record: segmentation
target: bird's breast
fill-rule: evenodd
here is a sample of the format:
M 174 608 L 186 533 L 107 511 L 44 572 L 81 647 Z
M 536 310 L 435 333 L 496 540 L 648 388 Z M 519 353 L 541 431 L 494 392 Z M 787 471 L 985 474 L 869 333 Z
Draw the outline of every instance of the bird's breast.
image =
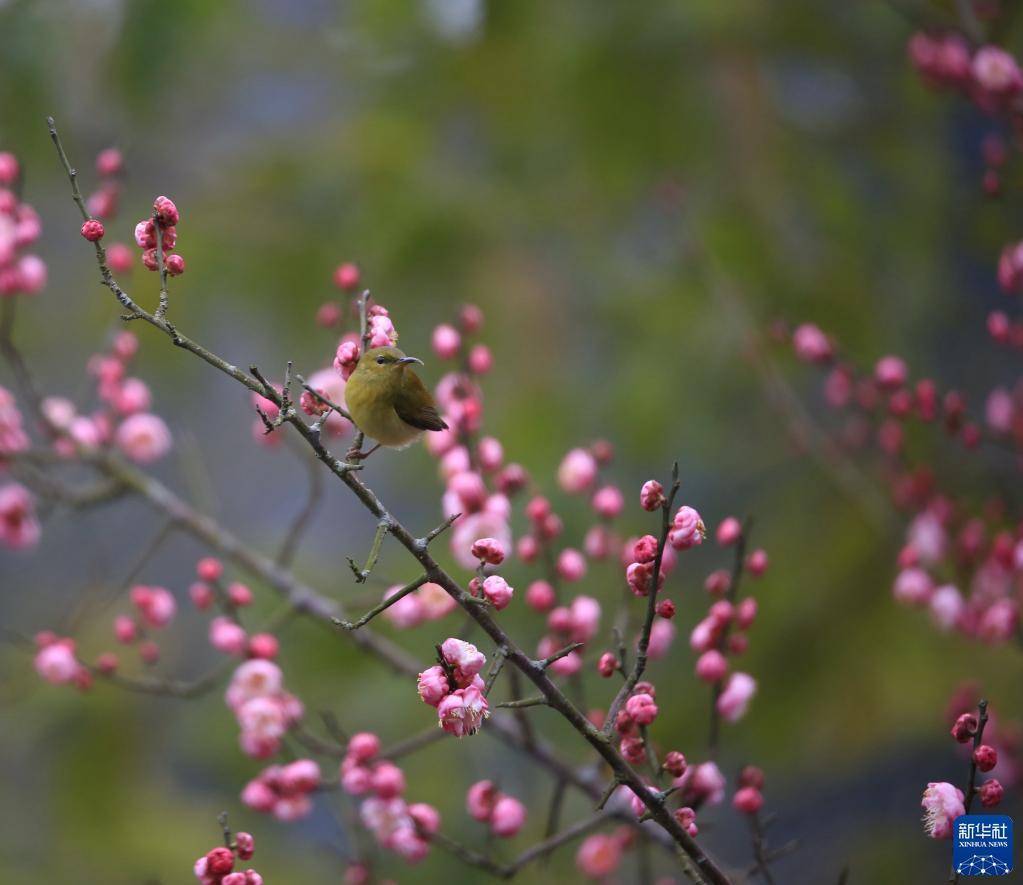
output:
M 350 384 L 346 390 L 346 402 L 348 409 L 359 428 L 368 436 L 387 447 L 402 448 L 414 442 L 423 432 L 403 421 L 396 412 L 390 398 L 370 385 L 360 385 L 354 390 Z

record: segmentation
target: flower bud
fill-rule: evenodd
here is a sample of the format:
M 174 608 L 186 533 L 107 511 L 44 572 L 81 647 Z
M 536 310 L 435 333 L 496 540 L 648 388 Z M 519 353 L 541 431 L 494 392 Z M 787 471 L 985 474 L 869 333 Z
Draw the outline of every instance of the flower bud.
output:
M 1004 793 L 1004 789 L 997 779 L 992 779 L 985 782 L 979 789 L 979 795 L 982 806 L 989 808 L 998 806 L 1002 800 Z
M 655 480 L 649 480 L 641 487 L 640 500 L 641 506 L 644 510 L 652 512 L 656 510 L 663 505 L 666 499 L 664 495 L 662 484 Z
M 620 665 L 620 663 L 615 655 L 610 652 L 604 652 L 598 661 L 597 669 L 600 675 L 605 678 L 610 678 Z
M 983 743 L 974 750 L 972 758 L 978 769 L 982 772 L 987 772 L 992 770 L 997 765 L 998 759 L 997 752 L 994 747 Z
M 976 716 L 972 713 L 967 712 L 962 714 L 958 717 L 951 730 L 951 734 L 956 741 L 960 743 L 966 743 L 971 740 L 978 727 L 978 721 Z
M 733 798 L 733 806 L 739 811 L 743 813 L 752 815 L 759 811 L 763 804 L 763 798 L 760 792 L 754 787 L 747 786 L 740 789 L 736 792 Z
M 82 224 L 81 231 L 82 236 L 87 240 L 91 242 L 97 242 L 104 236 L 105 232 L 103 224 L 99 221 L 94 219 L 89 219 Z
M 681 752 L 672 750 L 668 752 L 665 756 L 662 766 L 668 773 L 674 777 L 681 777 L 685 772 L 687 768 L 687 761 L 685 757 Z

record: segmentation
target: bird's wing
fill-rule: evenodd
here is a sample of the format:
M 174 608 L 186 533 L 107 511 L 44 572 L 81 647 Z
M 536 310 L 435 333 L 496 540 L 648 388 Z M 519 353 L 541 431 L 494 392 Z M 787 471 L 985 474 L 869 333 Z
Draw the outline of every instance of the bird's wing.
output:
M 404 422 L 418 429 L 438 431 L 449 427 L 441 417 L 432 396 L 419 377 L 411 371 L 406 370 L 394 402 L 395 411 Z

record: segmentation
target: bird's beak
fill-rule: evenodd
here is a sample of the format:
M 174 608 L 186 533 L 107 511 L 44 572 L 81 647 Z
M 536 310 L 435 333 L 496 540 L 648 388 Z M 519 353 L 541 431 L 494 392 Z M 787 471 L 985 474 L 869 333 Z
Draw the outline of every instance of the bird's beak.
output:
M 403 365 L 413 363 L 417 363 L 421 365 L 425 365 L 421 359 L 411 356 L 407 356 L 402 358 L 397 361 L 399 365 Z

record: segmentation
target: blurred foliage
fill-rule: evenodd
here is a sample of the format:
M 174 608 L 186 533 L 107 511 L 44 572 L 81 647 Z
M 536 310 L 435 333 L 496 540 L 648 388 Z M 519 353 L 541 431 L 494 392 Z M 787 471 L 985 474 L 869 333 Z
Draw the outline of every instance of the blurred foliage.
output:
M 959 680 L 980 678 L 996 709 L 1018 710 L 1019 653 L 940 638 L 919 614 L 895 608 L 888 590 L 901 533 L 896 523 L 876 523 L 792 442 L 783 418 L 768 405 L 747 347 L 774 318 L 817 320 L 864 362 L 897 350 L 918 369 L 981 391 L 1005 374 L 1006 364 L 985 356 L 982 318 L 996 298 L 992 256 L 1013 231 L 1014 207 L 981 204 L 978 141 L 990 124 L 962 105 L 927 94 L 903 63 L 909 23 L 894 4 L 786 2 L 500 3 L 471 0 L 358 3 L 299 0 L 228 2 L 0 2 L 0 146 L 23 157 L 29 198 L 43 213 L 51 286 L 23 312 L 19 337 L 47 390 L 84 394 L 79 367 L 116 322 L 114 304 L 98 286 L 42 122 L 52 112 L 87 182 L 90 157 L 109 143 L 125 149 L 131 171 L 122 214 L 109 236 L 126 240 L 154 194 L 169 193 L 183 210 L 179 244 L 189 271 L 173 285 L 174 322 L 240 365 L 316 367 L 331 358 L 334 338 L 311 324 L 338 260 L 357 259 L 376 297 L 391 309 L 409 352 L 426 352 L 431 328 L 468 300 L 482 305 L 497 366 L 486 386 L 488 428 L 546 489 L 565 449 L 599 436 L 618 446 L 615 476 L 629 494 L 680 458 L 686 498 L 713 524 L 729 512 L 756 514 L 756 542 L 769 549 L 773 566 L 755 590 L 763 606 L 747 660 L 761 687 L 747 720 L 725 732 L 725 770 L 750 760 L 765 765 L 778 842 L 801 835 L 801 852 L 778 865 L 782 881 L 833 881 L 848 862 L 855 882 L 933 881 L 946 868 L 947 850 L 922 838 L 917 803 L 926 780 L 963 777 L 941 714 Z M 36 684 L 22 653 L 5 649 L 0 672 L 0 881 L 186 882 L 192 859 L 217 842 L 217 811 L 257 836 L 256 866 L 270 882 L 337 882 L 347 837 L 326 794 L 310 822 L 284 826 L 241 809 L 237 790 L 260 766 L 236 752 L 236 727 L 217 693 L 193 704 L 126 696 L 101 687 L 85 698 Z M 248 398 L 146 331 L 139 366 L 176 434 L 178 459 L 157 472 L 244 537 L 273 549 L 303 496 L 304 468 L 288 449 L 268 453 L 250 441 Z M 36 557 L 1 557 L 0 619 L 26 632 L 59 623 L 87 588 L 110 591 L 159 522 L 133 504 L 88 515 L 55 514 Z M 296 623 L 283 636 L 286 678 L 311 710 L 332 709 L 351 727 L 375 726 L 389 742 L 431 724 L 413 689 L 320 628 Z M 410 797 L 436 800 L 452 835 L 479 837 L 462 808 L 465 785 L 496 767 L 534 811 L 528 834 L 538 836 L 551 784 L 485 736 L 434 745 L 408 768 Z M 342 556 L 366 549 L 373 524 L 334 487 L 297 567 L 303 577 L 359 606 L 374 600 L 352 586 Z M 683 637 L 651 674 L 664 680 L 658 736 L 698 761 L 704 750 L 707 700 Z M 372 461 L 366 477 L 412 526 L 436 522 L 438 486 L 426 454 L 417 450 Z M 672 584 L 681 636 L 703 613 L 702 575 L 726 562 L 710 547 L 688 555 Z M 214 663 L 199 616 L 185 612 L 164 646 L 166 671 L 194 675 Z M 183 596 L 198 547 L 177 538 L 144 574 Z M 725 809 L 708 816 L 704 839 L 732 865 L 749 859 L 741 824 Z M 420 881 L 474 881 L 459 864 L 437 851 L 414 874 Z M 610 604 L 620 590 L 616 565 L 595 566 L 583 588 Z M 573 879 L 572 851 L 528 872 L 530 883 Z M 81 641 L 94 650 L 109 642 L 109 609 L 97 612 Z M 563 504 L 567 539 L 579 539 L 589 520 L 582 502 Z M 398 640 L 424 658 L 442 628 L 425 626 Z M 799 395 L 821 408 L 811 377 L 778 360 Z M 504 614 L 519 635 L 537 639 L 539 625 L 518 606 Z M 389 550 L 380 572 L 401 580 L 409 563 Z M 135 274 L 133 292 L 155 302 L 154 279 Z M 607 685 L 587 679 L 587 699 L 602 704 Z M 507 575 L 522 591 L 532 573 L 518 564 Z M 976 471 L 980 488 L 1005 481 L 999 473 Z M 401 882 L 412 876 L 392 858 L 383 868 Z M 562 753 L 577 745 L 554 725 Z M 631 508 L 629 531 L 649 527 Z

